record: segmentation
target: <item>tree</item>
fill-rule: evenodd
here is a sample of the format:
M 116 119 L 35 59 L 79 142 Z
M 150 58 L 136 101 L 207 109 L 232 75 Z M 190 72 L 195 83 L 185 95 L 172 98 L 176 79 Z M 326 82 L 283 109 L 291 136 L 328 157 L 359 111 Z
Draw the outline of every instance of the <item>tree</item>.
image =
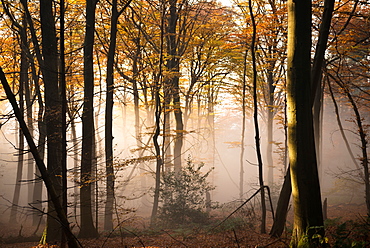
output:
M 312 107 L 316 106 L 316 110 L 322 108 L 319 106 L 323 102 L 316 98 L 321 98 L 321 93 L 319 93 L 322 89 L 321 85 L 322 69 L 323 62 L 328 40 L 330 24 L 334 7 L 334 0 L 325 1 L 323 16 L 319 31 L 319 38 L 317 43 L 316 48 L 315 54 L 313 62 L 313 66 L 311 69 L 311 101 Z M 271 235 L 279 237 L 282 233 L 284 228 L 291 192 L 292 192 L 291 185 L 290 165 L 289 165 L 280 194 L 276 211 L 276 217 L 272 228 L 270 232 Z M 314 127 L 315 137 L 315 142 L 318 135 L 319 129 Z M 314 122 L 318 123 L 322 120 L 319 119 Z M 316 115 L 317 119 L 321 115 Z M 320 127 L 317 124 L 316 127 Z M 316 104 L 319 102 L 320 104 Z
M 114 179 L 113 156 L 113 143 L 112 145 L 113 137 L 113 110 L 114 78 L 114 62 L 117 38 L 117 27 L 118 19 L 121 14 L 127 7 L 131 1 L 127 1 L 124 7 L 118 12 L 117 5 L 117 0 L 113 0 L 112 5 L 112 11 L 110 33 L 110 39 L 108 52 L 107 59 L 107 72 L 106 85 L 107 89 L 106 96 L 106 106 L 105 129 L 105 140 L 106 172 L 107 182 L 106 186 L 107 194 L 107 198 L 105 210 L 104 230 L 113 230 L 113 225 L 112 218 L 114 198 Z
M 61 108 L 62 106 L 59 91 L 58 68 L 58 54 L 56 32 L 53 8 L 53 4 L 51 0 L 40 1 L 40 12 L 42 39 L 42 51 L 44 66 L 43 74 L 45 91 L 45 119 L 47 134 L 47 146 L 48 150 L 47 157 L 48 170 L 54 183 L 60 202 L 62 199 L 63 190 L 61 177 L 62 173 L 62 141 L 62 127 Z M 48 207 L 47 242 L 53 242 L 61 239 L 61 226 L 56 217 L 55 207 L 53 202 L 49 200 Z
M 288 131 L 288 142 L 290 169 L 294 210 L 294 228 L 292 236 L 292 247 L 301 247 L 304 243 L 308 243 L 310 247 L 314 247 L 315 234 L 324 235 L 323 218 L 321 204 L 321 196 L 316 157 L 313 126 L 311 90 L 311 29 L 311 0 L 297 1 L 290 0 L 288 3 L 288 54 L 287 77 Z
M 18 106 L 14 95 L 11 90 L 4 73 L 0 66 L 0 80 L 5 92 L 8 99 L 12 106 L 15 115 L 17 119 L 21 129 L 30 148 L 30 151 L 32 154 L 38 167 L 50 197 L 50 199 L 53 204 L 57 218 L 59 219 L 61 225 L 60 225 L 65 234 L 67 238 L 69 247 L 71 248 L 75 248 L 79 247 L 75 238 L 70 229 L 68 219 L 60 201 L 60 196 L 57 192 L 55 188 L 55 182 L 52 178 L 38 152 L 38 150 L 32 138 L 28 128 L 24 120 L 20 110 Z
M 84 99 L 82 121 L 82 145 L 81 168 L 81 183 L 80 194 L 81 216 L 81 227 L 79 237 L 96 237 L 98 234 L 96 229 L 93 224 L 92 213 L 91 186 L 93 178 L 91 177 L 92 171 L 93 145 L 93 137 L 94 133 L 93 126 L 94 118 L 93 114 L 94 104 L 93 106 L 94 87 L 93 48 L 94 44 L 95 22 L 95 12 L 97 0 L 86 0 L 86 24 L 85 29 L 84 52 Z
M 28 83 L 28 63 L 25 46 L 27 46 L 26 29 L 26 23 L 24 15 L 22 19 L 23 26 L 19 25 L 19 31 L 21 38 L 21 42 L 20 46 L 21 52 L 21 63 L 20 67 L 19 88 L 19 108 L 23 118 L 24 115 L 24 109 L 25 87 Z M 20 196 L 21 184 L 24 162 L 24 135 L 19 128 L 18 137 L 18 159 L 16 179 L 14 192 L 13 197 L 11 210 L 9 222 L 12 223 L 17 223 L 17 217 L 18 205 Z M 8 14 L 10 14 L 6 6 L 4 6 Z

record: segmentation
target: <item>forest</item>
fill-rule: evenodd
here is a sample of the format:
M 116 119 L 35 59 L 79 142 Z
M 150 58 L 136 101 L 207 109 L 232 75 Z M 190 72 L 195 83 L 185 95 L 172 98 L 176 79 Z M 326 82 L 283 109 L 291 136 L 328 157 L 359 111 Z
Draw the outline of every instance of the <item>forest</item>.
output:
M 0 247 L 308 247 L 370 247 L 370 186 L 368 141 L 370 118 L 370 0 L 221 0 L 56 0 L 20 1 L 0 0 L 0 155 Z

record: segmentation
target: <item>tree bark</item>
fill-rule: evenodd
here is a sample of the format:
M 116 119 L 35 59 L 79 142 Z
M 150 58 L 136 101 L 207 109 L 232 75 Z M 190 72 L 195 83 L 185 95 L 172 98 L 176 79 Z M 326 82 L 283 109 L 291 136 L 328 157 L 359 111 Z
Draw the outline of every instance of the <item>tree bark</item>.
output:
M 110 31 L 110 40 L 108 53 L 107 60 L 107 72 L 106 85 L 107 89 L 106 96 L 105 127 L 105 146 L 106 168 L 106 189 L 107 195 L 105 209 L 104 230 L 109 231 L 113 230 L 113 216 L 114 194 L 114 187 L 115 183 L 113 161 L 113 108 L 114 102 L 113 98 L 114 94 L 114 58 L 116 46 L 117 28 L 118 15 L 117 6 L 117 0 L 112 0 L 112 11 Z
M 307 242 L 313 247 L 313 235 L 319 233 L 323 238 L 324 232 L 320 187 L 318 175 L 313 127 L 311 87 L 311 0 L 306 0 L 300 1 L 288 0 L 288 53 L 287 86 L 288 122 L 288 143 L 290 167 L 294 212 L 294 228 L 292 236 L 292 247 L 298 247 L 299 242 L 303 241 L 303 237 L 309 236 Z
M 81 168 L 81 179 L 80 198 L 81 220 L 79 237 L 88 238 L 99 236 L 94 225 L 92 215 L 92 208 L 91 185 L 93 178 L 91 178 L 92 170 L 93 134 L 94 135 L 93 126 L 94 119 L 93 112 L 94 75 L 93 64 L 93 50 L 95 26 L 95 12 L 97 1 L 95 0 L 86 0 L 86 20 L 84 48 L 84 100 L 82 120 L 82 145 Z
M 318 91 L 322 88 L 319 86 L 321 81 L 316 81 L 321 78 L 322 72 L 322 66 L 327 44 L 327 39 L 328 37 L 332 14 L 333 8 L 330 6 L 334 5 L 334 0 L 325 0 L 325 10 L 323 16 L 323 21 L 320 27 L 320 35 L 314 59 L 314 65 L 311 71 L 312 78 L 311 81 L 312 86 L 311 93 L 311 109 L 313 106 L 313 100 L 312 98 L 317 96 L 317 93 L 313 91 Z M 288 204 L 284 201 L 290 199 L 291 191 L 291 186 L 288 186 L 286 181 L 292 179 L 285 175 L 285 180 L 279 198 L 279 200 L 276 212 L 276 223 L 271 231 L 271 235 L 278 236 L 282 235 L 282 230 L 284 229 L 285 221 L 281 221 L 287 214 Z M 285 199 L 285 200 L 280 201 L 280 198 Z M 284 205 L 279 206 L 280 202 Z M 288 173 L 290 173 L 290 169 L 288 169 Z M 315 132 L 320 130 L 316 129 Z
M 43 75 L 45 91 L 45 118 L 47 134 L 47 163 L 49 172 L 60 202 L 63 191 L 61 178 L 62 172 L 62 166 L 61 162 L 62 158 L 62 146 L 61 142 L 62 138 L 61 119 L 61 104 L 59 92 L 58 67 L 58 57 L 57 42 L 54 16 L 53 9 L 53 1 L 49 0 L 42 0 L 40 3 L 40 10 L 42 41 L 42 51 L 44 62 L 43 71 Z M 49 195 L 47 226 L 47 242 L 50 243 L 61 240 L 61 226 L 57 219 L 54 203 L 50 199 Z

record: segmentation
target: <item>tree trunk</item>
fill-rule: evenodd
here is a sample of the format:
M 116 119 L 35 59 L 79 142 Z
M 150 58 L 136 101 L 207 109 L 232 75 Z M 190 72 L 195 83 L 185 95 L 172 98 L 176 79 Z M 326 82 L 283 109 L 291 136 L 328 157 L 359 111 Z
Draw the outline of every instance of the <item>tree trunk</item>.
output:
M 273 65 L 269 65 L 268 76 L 267 81 L 268 79 L 268 97 L 267 118 L 267 143 L 266 154 L 268 173 L 267 181 L 269 186 L 272 187 L 274 182 L 274 172 L 273 155 L 272 157 L 273 151 L 273 131 L 274 107 L 274 96 L 275 88 L 273 76 Z
M 44 121 L 44 105 L 41 93 L 38 77 L 36 74 L 35 67 L 31 64 L 32 71 L 35 88 L 38 101 L 38 108 L 37 120 L 39 136 L 38 143 L 38 152 L 42 160 L 44 160 L 45 152 L 46 130 L 46 125 Z M 42 198 L 43 184 L 40 171 L 36 165 L 34 188 L 33 195 L 33 206 L 39 210 L 43 210 L 42 202 Z M 39 214 L 33 216 L 33 225 L 37 225 L 40 220 Z
M 312 86 L 311 93 L 311 97 L 316 97 L 316 90 L 320 90 L 321 87 L 318 89 L 320 81 L 316 81 L 321 78 L 322 72 L 322 66 L 325 53 L 331 20 L 334 2 L 334 0 L 325 0 L 325 9 L 323 15 L 323 21 L 320 27 L 320 32 L 319 39 L 314 59 L 313 67 L 311 72 L 312 78 L 311 82 Z M 282 230 L 284 229 L 285 221 L 279 221 L 284 219 L 287 214 L 288 206 L 289 204 L 284 201 L 290 199 L 291 190 L 291 186 L 288 186 L 286 180 L 291 180 L 289 176 L 285 176 L 285 180 L 279 198 L 276 214 L 276 221 L 270 235 L 279 236 L 282 234 Z M 311 107 L 313 107 L 313 99 L 311 99 Z M 290 169 L 288 169 L 288 173 L 290 173 Z M 280 199 L 280 198 L 285 199 L 280 201 Z M 280 207 L 280 202 L 282 205 Z
M 158 140 L 161 130 L 161 114 L 162 110 L 160 94 L 160 86 L 161 78 L 163 81 L 163 73 L 162 69 L 163 63 L 163 56 L 164 34 L 164 25 L 165 7 L 162 0 L 160 5 L 161 11 L 161 20 L 160 27 L 161 25 L 160 42 L 160 50 L 158 68 L 159 66 L 158 78 L 154 77 L 155 83 L 154 89 L 155 109 L 155 129 L 153 137 L 153 142 L 155 150 L 156 162 L 155 173 L 154 178 L 155 176 L 155 186 L 154 191 L 153 204 L 151 216 L 151 225 L 154 226 L 157 220 L 157 216 L 159 204 L 159 198 L 161 178 L 161 171 L 164 165 L 163 157 L 165 156 L 163 152 L 162 155 L 160 147 Z
M 61 127 L 62 137 L 61 141 L 62 151 L 61 150 L 62 156 L 61 160 L 62 168 L 62 192 L 63 190 L 62 199 L 62 205 L 67 216 L 68 216 L 68 203 L 67 170 L 67 123 L 66 116 L 67 112 L 66 85 L 66 76 L 65 53 L 65 37 L 64 33 L 65 25 L 65 1 L 61 0 L 60 3 L 60 37 L 59 41 L 60 49 L 59 57 L 60 61 L 60 74 L 59 72 L 61 103 Z M 66 247 L 66 237 L 67 236 L 63 235 L 61 245 L 62 248 Z
M 117 23 L 119 15 L 117 9 L 117 0 L 112 0 L 112 11 L 110 31 L 110 40 L 108 53 L 107 60 L 107 72 L 106 85 L 107 89 L 106 96 L 105 136 L 105 146 L 106 168 L 106 175 L 107 181 L 106 186 L 107 198 L 105 207 L 104 230 L 109 231 L 113 230 L 113 216 L 114 194 L 114 187 L 115 183 L 113 161 L 113 106 L 114 102 L 113 98 L 114 94 L 114 58 L 116 46 L 117 28 Z
M 304 237 L 308 237 L 307 243 L 313 247 L 313 235 L 317 233 L 323 237 L 324 233 L 320 187 L 318 174 L 314 138 L 312 110 L 311 85 L 311 0 L 306 0 L 298 1 L 288 0 L 288 54 L 287 83 L 288 125 L 288 143 L 292 189 L 294 212 L 294 228 L 292 236 L 292 246 L 297 247 L 299 242 L 302 242 Z
M 311 73 L 312 93 L 311 97 L 313 109 L 314 131 L 316 148 L 316 152 L 317 160 L 319 171 L 319 179 L 321 179 L 321 174 L 322 168 L 321 164 L 322 142 L 321 137 L 322 132 L 323 100 L 323 93 L 324 87 L 322 83 L 322 71 L 327 43 L 330 31 L 330 27 L 335 0 L 325 0 L 324 6 L 324 10 L 322 20 L 319 31 L 318 41 L 316 47 L 315 56 L 313 62 Z
M 344 130 L 341 119 L 339 113 L 339 107 L 335 98 L 334 95 L 330 82 L 329 81 L 328 85 L 331 98 L 332 99 L 335 111 L 336 118 L 339 129 L 340 132 L 347 149 L 348 152 L 352 160 L 352 161 L 356 168 L 359 172 L 361 179 L 364 180 L 364 176 L 359 165 L 358 164 L 354 155 L 351 148 L 346 135 L 344 132 Z
M 253 30 L 251 46 L 252 63 L 253 75 L 253 105 L 254 113 L 253 115 L 255 131 L 255 137 L 256 153 L 258 162 L 258 166 L 259 184 L 261 191 L 261 210 L 262 214 L 261 221 L 261 233 L 266 233 L 266 209 L 265 196 L 263 176 L 263 167 L 261 151 L 260 142 L 260 138 L 258 120 L 258 112 L 257 79 L 256 54 L 255 55 L 256 43 L 255 45 L 256 40 L 256 25 L 253 12 L 252 6 L 252 2 L 253 1 L 249 0 L 249 11 L 251 18 L 252 26 Z
M 179 73 L 180 69 L 179 66 L 178 41 L 176 40 L 178 35 L 177 32 L 178 12 L 177 7 L 177 0 L 169 0 L 169 11 L 167 33 L 167 46 L 168 58 L 166 62 L 169 75 L 167 79 L 167 84 L 168 89 L 166 98 L 168 103 L 172 98 L 173 104 L 176 127 L 175 129 L 174 154 L 174 169 L 177 173 L 181 170 L 183 137 L 184 131 L 183 120 L 180 101 L 179 77 Z M 166 122 L 169 124 L 169 121 Z
M 16 176 L 15 185 L 12 203 L 10 215 L 9 223 L 18 223 L 17 216 L 18 209 L 19 205 L 20 192 L 21 188 L 21 183 L 23 171 L 24 157 L 24 138 L 23 134 L 19 128 L 18 133 L 18 152 L 17 157 L 18 155 L 17 169 Z M 20 110 L 23 117 L 24 108 L 23 105 L 23 94 L 21 90 L 24 87 L 20 86 L 20 100 L 19 98 L 20 106 Z
M 365 199 L 367 210 L 368 215 L 370 215 L 370 187 L 369 162 L 367 148 L 367 136 L 366 131 L 363 124 L 363 118 L 362 118 L 356 103 L 348 89 L 345 85 L 339 82 L 337 82 L 345 92 L 346 95 L 351 105 L 355 115 L 355 122 L 357 126 L 358 130 L 358 135 L 360 136 L 361 148 L 361 156 L 360 160 L 364 170 L 364 175 L 363 173 L 364 178 L 365 190 Z
M 246 91 L 247 63 L 247 59 L 248 49 L 246 48 L 244 56 L 243 66 L 243 70 L 242 91 L 242 123 L 241 138 L 240 157 L 239 164 L 240 162 L 239 181 L 239 198 L 242 199 L 244 194 L 244 161 L 245 143 L 246 115 Z
M 24 116 L 24 105 L 25 87 L 28 82 L 28 61 L 26 51 L 27 44 L 26 31 L 26 22 L 24 16 L 22 21 L 24 25 L 20 29 L 21 42 L 20 47 L 21 45 L 21 62 L 20 69 L 19 92 L 19 104 L 22 117 Z M 13 197 L 11 210 L 10 217 L 10 223 L 17 223 L 17 214 L 20 195 L 22 175 L 23 174 L 24 156 L 24 138 L 23 134 L 19 128 L 18 137 L 19 137 L 18 142 L 18 160 L 16 178 L 15 187 Z M 26 178 L 30 179 L 33 177 L 28 177 Z M 26 174 L 29 176 L 29 173 Z
M 151 225 L 154 225 L 156 222 L 157 215 L 159 204 L 159 196 L 161 177 L 161 170 L 163 166 L 163 162 L 159 144 L 158 142 L 158 138 L 160 133 L 160 120 L 161 110 L 159 92 L 159 88 L 157 84 L 155 95 L 156 95 L 155 100 L 156 109 L 155 112 L 155 132 L 153 136 L 153 141 L 155 149 L 156 161 L 155 178 L 154 199 L 152 211 L 151 216 Z
M 56 33 L 54 21 L 53 6 L 52 0 L 41 0 L 40 4 L 41 30 L 42 34 L 42 52 L 44 60 L 44 66 L 43 75 L 45 91 L 45 118 L 47 133 L 47 161 L 48 169 L 60 202 L 63 191 L 61 178 L 62 170 L 62 166 L 61 162 L 62 156 L 62 146 L 61 142 L 62 138 L 61 122 L 61 104 L 59 92 L 58 77 L 58 55 Z M 54 203 L 49 201 L 48 205 L 47 229 L 47 242 L 50 243 L 61 240 L 61 226 L 57 219 Z
M 270 232 L 270 235 L 276 237 L 280 237 L 283 233 L 286 221 L 287 213 L 288 208 L 291 196 L 291 190 L 292 192 L 291 184 L 290 169 L 290 165 L 287 170 L 282 188 L 280 194 L 277 205 L 276 213 L 274 222 Z
M 91 183 L 93 178 L 91 178 L 92 168 L 93 137 L 94 134 L 93 129 L 94 125 L 93 107 L 94 78 L 93 61 L 93 50 L 95 26 L 95 18 L 96 0 L 86 0 L 86 29 L 84 45 L 84 100 L 82 120 L 82 145 L 81 168 L 81 179 L 80 198 L 81 220 L 79 237 L 87 238 L 96 237 L 98 234 L 93 224 L 92 211 Z

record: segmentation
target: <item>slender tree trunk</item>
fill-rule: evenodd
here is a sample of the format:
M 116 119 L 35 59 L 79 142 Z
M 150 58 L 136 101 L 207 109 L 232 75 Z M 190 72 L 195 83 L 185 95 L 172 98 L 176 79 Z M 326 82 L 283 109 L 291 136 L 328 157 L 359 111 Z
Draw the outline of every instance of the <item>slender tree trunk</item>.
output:
M 20 195 L 22 175 L 23 174 L 24 158 L 24 151 L 25 147 L 24 142 L 24 138 L 23 134 L 19 128 L 18 137 L 18 158 L 16 178 L 11 210 L 9 222 L 12 223 L 17 223 L 17 214 Z M 25 89 L 28 82 L 28 61 L 26 51 L 27 46 L 26 29 L 26 22 L 24 16 L 22 20 L 23 24 L 20 30 L 21 42 L 20 47 L 21 45 L 21 63 L 20 68 L 19 91 L 19 102 L 20 110 L 23 117 L 24 115 L 24 105 Z M 27 168 L 27 178 L 31 178 L 29 174 L 29 168 Z M 29 114 L 28 110 L 26 113 Z M 32 192 L 28 192 L 29 194 Z
M 63 189 L 62 198 L 62 206 L 67 216 L 68 216 L 68 197 L 67 174 L 67 122 L 66 118 L 67 113 L 66 84 L 66 76 L 65 53 L 65 37 L 64 33 L 65 25 L 65 4 L 64 0 L 60 0 L 60 37 L 59 41 L 60 49 L 60 71 L 59 78 L 60 82 L 61 108 L 61 123 L 62 141 L 61 139 L 62 152 L 61 150 L 62 156 L 61 160 L 62 168 L 62 191 Z M 62 248 L 66 247 L 66 236 L 63 234 L 61 246 Z
M 44 160 L 45 154 L 46 130 L 46 125 L 44 121 L 44 105 L 42 97 L 38 78 L 35 67 L 31 65 L 32 71 L 37 98 L 38 102 L 38 107 L 37 122 L 39 135 L 38 144 L 38 152 L 42 160 Z M 42 201 L 43 184 L 40 171 L 36 165 L 35 178 L 33 196 L 33 207 L 39 210 L 43 210 Z M 40 220 L 40 215 L 33 215 L 33 225 L 37 225 Z
M 38 111 L 37 118 L 39 138 L 38 141 L 38 152 L 41 158 L 44 159 L 45 153 L 45 148 L 47 132 L 46 121 L 44 118 L 45 110 L 44 103 L 40 87 L 39 80 L 39 76 L 35 66 L 34 59 L 31 55 L 28 44 L 25 48 L 29 57 L 32 58 L 30 65 L 31 69 L 33 85 L 34 85 L 38 103 Z M 24 9 L 25 13 L 25 18 L 29 27 L 31 35 L 31 39 L 33 44 L 36 56 L 40 69 L 44 73 L 45 68 L 44 65 L 44 61 L 41 54 L 41 50 L 37 38 L 36 31 L 35 31 L 31 16 L 28 9 L 28 0 L 21 0 L 21 3 Z M 43 185 L 39 168 L 36 166 L 35 174 L 35 178 L 32 201 L 33 207 L 41 211 L 43 210 L 42 203 L 42 193 Z M 40 220 L 40 216 L 37 214 L 33 214 L 33 225 L 37 225 Z M 30 131 L 32 136 L 32 126 Z M 27 39 L 25 36 L 25 40 Z
M 273 131 L 274 107 L 274 96 L 275 88 L 273 76 L 273 65 L 269 65 L 270 67 L 268 71 L 268 97 L 267 118 L 267 141 L 266 154 L 268 173 L 267 181 L 269 186 L 272 187 L 274 182 L 274 167 L 272 153 L 273 155 Z
M 154 191 L 153 204 L 151 216 L 151 223 L 152 227 L 156 223 L 159 204 L 159 198 L 161 178 L 161 171 L 165 164 L 162 158 L 166 155 L 163 153 L 161 154 L 160 146 L 158 140 L 161 130 L 161 114 L 162 110 L 160 94 L 160 83 L 163 82 L 163 73 L 162 69 L 163 63 L 163 57 L 164 35 L 164 22 L 165 10 L 164 1 L 161 1 L 161 22 L 160 27 L 161 25 L 160 42 L 160 50 L 158 67 L 159 67 L 158 77 L 155 81 L 154 93 L 155 105 L 155 132 L 153 136 L 153 142 L 155 150 L 156 161 L 155 174 L 155 186 Z
M 97 1 L 95 0 L 86 0 L 86 29 L 84 45 L 84 100 L 82 122 L 82 138 L 83 136 L 82 145 L 81 168 L 80 208 L 81 210 L 81 220 L 79 237 L 89 238 L 90 237 L 96 237 L 98 234 L 94 225 L 92 215 L 92 199 L 91 188 L 92 178 L 91 179 L 92 170 L 93 135 L 94 135 L 93 126 L 94 119 L 93 106 L 94 78 L 93 61 L 93 50 L 95 26 L 95 12 Z
M 308 237 L 308 245 L 313 246 L 313 235 L 317 233 L 324 236 L 323 217 L 321 203 L 321 197 L 317 166 L 314 138 L 312 110 L 311 85 L 311 0 L 296 1 L 288 0 L 288 59 L 287 82 L 288 126 L 288 143 L 294 210 L 294 228 L 292 236 L 292 247 L 298 247 L 298 243 L 302 241 L 304 237 Z
M 260 138 L 258 120 L 258 110 L 257 87 L 257 76 L 256 59 L 255 52 L 256 30 L 256 25 L 252 8 L 252 2 L 253 1 L 249 0 L 249 11 L 251 18 L 253 30 L 251 46 L 252 63 L 253 71 L 253 101 L 254 115 L 253 115 L 255 130 L 255 139 L 256 149 L 258 164 L 259 184 L 261 191 L 261 210 L 262 214 L 261 227 L 261 233 L 266 233 L 266 210 L 265 195 L 263 177 L 263 167 L 261 151 L 260 142 Z
M 155 95 L 156 93 L 156 98 L 155 105 L 156 103 L 155 118 L 155 132 L 153 137 L 153 141 L 155 149 L 156 161 L 155 178 L 154 199 L 152 211 L 151 216 L 151 225 L 154 225 L 156 222 L 157 215 L 159 204 L 159 195 L 161 176 L 161 170 L 163 166 L 163 162 L 162 158 L 161 151 L 158 141 L 158 138 L 160 134 L 160 125 L 161 105 L 159 93 L 159 88 L 157 84 Z
M 341 119 L 339 113 L 339 108 L 336 100 L 335 99 L 333 91 L 330 83 L 328 83 L 329 90 L 331 98 L 332 99 L 335 111 L 337 123 L 342 137 L 345 144 L 348 152 L 351 158 L 353 163 L 359 172 L 360 175 L 363 180 L 364 178 L 364 176 L 359 165 L 358 164 L 354 155 L 351 148 L 347 138 L 344 132 L 344 130 Z
M 71 128 L 71 138 L 73 149 L 72 148 L 73 154 L 73 183 L 74 181 L 73 188 L 73 202 L 74 210 L 73 208 L 74 214 L 74 218 L 78 217 L 77 216 L 78 195 L 79 195 L 78 189 L 79 189 L 78 179 L 79 165 L 79 153 L 78 155 L 79 148 L 77 138 L 77 133 L 75 121 L 74 117 L 71 115 L 69 115 Z
M 181 170 L 182 156 L 182 152 L 184 129 L 182 113 L 180 101 L 179 76 L 180 67 L 179 66 L 178 41 L 176 40 L 178 36 L 177 31 L 178 14 L 177 5 L 177 0 L 169 0 L 169 12 L 167 32 L 167 42 L 168 58 L 166 62 L 169 75 L 170 76 L 166 79 L 167 83 L 167 93 L 168 95 L 164 97 L 167 101 L 166 107 L 172 98 L 173 104 L 176 127 L 175 129 L 174 154 L 174 169 L 177 173 Z M 170 124 L 168 120 L 167 122 L 168 126 Z
M 24 137 L 22 132 L 20 128 L 18 130 L 18 152 L 17 157 L 18 155 L 17 169 L 15 185 L 13 197 L 9 223 L 16 223 L 18 222 L 17 217 L 17 215 L 19 204 L 21 185 L 22 176 L 23 172 L 24 158 Z M 22 117 L 23 117 L 24 113 L 23 86 L 24 81 L 23 83 L 21 79 L 19 87 L 19 104 Z M 22 61 L 21 63 L 21 68 L 22 66 Z
M 19 200 L 21 192 L 23 169 L 24 155 L 23 157 L 24 151 L 24 139 L 22 131 L 19 128 L 18 133 L 18 153 L 17 172 L 15 180 L 15 184 L 12 203 L 12 206 L 10 210 L 10 214 L 9 223 L 18 223 L 17 216 L 19 204 Z M 23 105 L 20 100 L 21 105 L 20 103 L 19 109 L 20 107 L 22 114 L 23 117 Z
M 323 102 L 323 93 L 324 87 L 322 81 L 322 69 L 324 64 L 324 60 L 330 29 L 335 0 L 325 0 L 324 6 L 324 10 L 322 20 L 319 31 L 318 41 L 316 47 L 315 55 L 312 66 L 311 73 L 312 93 L 311 97 L 313 109 L 314 131 L 316 148 L 316 152 L 317 160 L 319 171 L 319 179 L 322 178 L 321 174 L 322 170 L 321 159 L 322 139 L 321 141 L 322 131 Z
M 274 222 L 270 232 L 270 235 L 276 237 L 280 237 L 283 233 L 286 221 L 287 213 L 288 208 L 291 196 L 291 190 L 292 192 L 291 184 L 290 169 L 290 165 L 287 170 L 287 172 L 285 176 L 283 185 L 280 194 L 277 205 L 276 213 Z
M 367 136 L 363 123 L 363 119 L 361 116 L 360 112 L 356 103 L 347 87 L 342 83 L 337 81 L 337 82 L 344 91 L 351 105 L 355 115 L 355 122 L 357 126 L 361 144 L 361 158 L 360 160 L 364 170 L 364 175 L 363 173 L 364 178 L 365 190 L 365 200 L 367 208 L 367 212 L 369 216 L 370 214 L 370 188 L 369 161 L 367 147 Z
M 117 0 L 112 0 L 112 11 L 110 33 L 110 40 L 107 61 L 107 73 L 106 84 L 107 90 L 106 95 L 105 138 L 105 146 L 106 168 L 106 175 L 107 181 L 106 186 L 107 198 L 105 207 L 104 230 L 108 231 L 113 230 L 113 216 L 114 194 L 114 187 L 115 183 L 113 161 L 113 106 L 114 102 L 113 98 L 114 94 L 114 58 L 116 46 L 117 28 L 117 23 L 119 15 L 117 9 Z
M 239 181 L 239 198 L 242 199 L 244 194 L 244 161 L 245 143 L 246 115 L 246 91 L 247 63 L 247 59 L 248 49 L 245 50 L 243 65 L 243 70 L 242 91 L 242 121 L 241 140 L 241 144 L 240 159 L 239 164 L 240 162 Z

